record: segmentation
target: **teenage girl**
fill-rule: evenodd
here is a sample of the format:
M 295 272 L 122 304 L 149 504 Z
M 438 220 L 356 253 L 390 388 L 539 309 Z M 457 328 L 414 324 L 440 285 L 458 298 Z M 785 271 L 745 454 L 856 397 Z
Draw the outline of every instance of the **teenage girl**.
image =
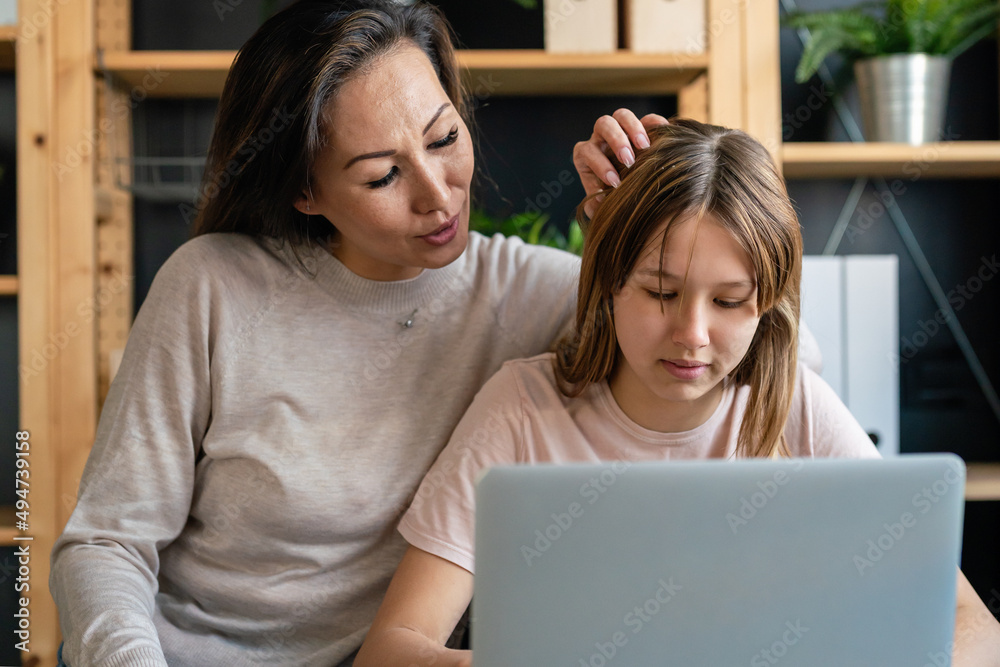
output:
M 442 646 L 468 605 L 473 593 L 474 482 L 482 468 L 498 464 L 791 456 L 875 458 L 879 455 L 868 436 L 823 379 L 796 362 L 801 254 L 800 228 L 782 181 L 764 147 L 742 132 L 678 119 L 651 132 L 651 143 L 599 206 L 587 232 L 579 286 L 575 334 L 561 343 L 556 352 L 509 362 L 484 386 L 421 486 L 399 529 L 411 546 L 404 557 L 355 665 L 469 665 L 471 653 L 446 649 Z M 960 574 L 956 664 L 995 665 L 1000 627 Z

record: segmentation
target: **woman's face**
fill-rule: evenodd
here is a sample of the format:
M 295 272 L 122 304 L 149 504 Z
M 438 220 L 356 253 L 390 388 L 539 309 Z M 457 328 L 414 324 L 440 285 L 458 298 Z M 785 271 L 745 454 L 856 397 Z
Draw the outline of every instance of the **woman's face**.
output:
M 663 432 L 687 431 L 705 422 L 717 407 L 722 393 L 722 380 L 737 366 L 747 352 L 759 321 L 755 275 L 749 257 L 734 238 L 711 218 L 687 219 L 674 225 L 663 250 L 662 303 L 660 276 L 660 242 L 665 225 L 660 227 L 647 244 L 626 283 L 613 300 L 614 320 L 619 350 L 610 384 L 614 397 L 625 413 L 641 426 Z
M 337 230 L 331 252 L 353 272 L 366 279 L 385 281 L 412 278 L 426 268 L 441 268 L 458 258 L 465 249 L 468 235 L 470 185 L 474 166 L 472 145 L 468 129 L 442 87 L 427 56 L 415 46 L 406 42 L 345 83 L 329 107 L 325 122 L 327 143 L 313 165 L 312 189 L 294 203 L 299 212 L 326 217 Z

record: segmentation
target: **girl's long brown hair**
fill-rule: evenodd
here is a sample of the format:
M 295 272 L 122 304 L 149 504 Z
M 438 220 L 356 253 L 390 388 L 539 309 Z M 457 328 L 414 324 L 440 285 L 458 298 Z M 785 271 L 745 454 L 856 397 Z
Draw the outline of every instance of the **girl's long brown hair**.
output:
M 294 201 L 310 187 L 310 168 L 324 143 L 324 120 L 326 108 L 344 83 L 380 57 L 408 41 L 419 48 L 428 56 L 448 97 L 467 125 L 471 125 L 454 50 L 452 30 L 439 10 L 427 4 L 404 5 L 394 0 L 301 0 L 267 20 L 241 48 L 227 78 L 219 104 L 203 182 L 196 204 L 197 214 L 193 236 L 214 232 L 234 232 L 283 239 L 293 245 L 329 236 L 333 229 L 325 217 L 304 215 L 293 208 Z
M 743 132 L 676 118 L 670 124 L 650 131 L 651 147 L 640 152 L 633 167 L 623 170 L 621 185 L 608 193 L 587 227 L 579 287 L 576 332 L 558 345 L 555 366 L 562 390 L 568 395 L 577 395 L 589 384 L 609 379 L 619 354 L 611 306 L 613 296 L 626 284 L 642 250 L 666 221 L 661 243 L 665 243 L 673 225 L 689 217 L 700 219 L 706 215 L 729 231 L 749 256 L 755 272 L 760 321 L 747 354 L 732 372 L 732 380 L 751 389 L 738 437 L 736 456 L 765 457 L 788 453 L 783 434 L 795 386 L 796 374 L 802 244 L 799 224 L 782 179 L 764 146 Z M 582 204 L 577 214 L 584 219 Z

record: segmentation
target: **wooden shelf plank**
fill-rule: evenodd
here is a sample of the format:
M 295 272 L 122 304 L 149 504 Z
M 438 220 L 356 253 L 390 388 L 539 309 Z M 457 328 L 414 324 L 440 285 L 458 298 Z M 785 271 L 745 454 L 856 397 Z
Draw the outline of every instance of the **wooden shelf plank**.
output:
M 15 508 L 12 506 L 0 506 L 0 546 L 10 546 L 18 544 L 14 537 L 23 534 L 15 528 Z
M 965 495 L 967 500 L 994 501 L 1000 501 L 1000 463 L 968 463 L 967 470 L 966 491 Z
M 18 280 L 17 276 L 5 275 L 0 275 L 0 296 L 13 296 L 18 294 Z
M 549 54 L 540 50 L 459 50 L 459 62 L 466 70 L 466 80 L 471 94 L 477 97 L 524 95 L 674 94 L 707 69 L 708 55 L 671 54 L 661 55 L 634 54 L 624 51 L 608 54 Z M 123 51 L 105 53 L 102 60 L 104 67 L 126 86 L 141 88 L 149 97 L 217 97 L 221 92 L 224 81 L 235 55 L 234 51 Z
M 543 51 L 459 50 L 459 62 L 466 70 L 470 93 L 478 97 L 485 95 L 570 95 L 675 94 L 708 69 L 708 55 L 672 54 L 659 55 L 637 54 L 625 51 L 608 54 L 550 54 Z
M 808 142 L 792 142 L 783 144 L 782 151 L 783 172 L 787 178 L 852 178 L 858 176 L 900 177 L 909 180 L 924 178 L 1000 178 L 1000 141 L 951 141 L 914 146 L 894 143 Z
M 143 90 L 148 96 L 161 98 L 178 97 L 219 97 L 226 77 L 235 56 L 235 51 L 121 51 L 104 53 L 97 64 L 96 71 L 100 72 L 101 64 L 126 86 Z
M 0 71 L 13 71 L 15 64 L 15 42 L 18 29 L 16 25 L 0 25 Z

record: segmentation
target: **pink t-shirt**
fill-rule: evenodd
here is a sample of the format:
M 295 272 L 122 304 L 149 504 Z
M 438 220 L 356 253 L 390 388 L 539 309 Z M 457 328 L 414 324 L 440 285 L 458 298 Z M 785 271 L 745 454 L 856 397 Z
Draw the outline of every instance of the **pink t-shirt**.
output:
M 591 385 L 576 398 L 568 398 L 558 390 L 552 364 L 552 353 L 506 363 L 480 390 L 443 451 L 422 482 L 398 529 L 410 544 L 474 572 L 474 486 L 482 469 L 498 464 L 556 462 L 647 461 L 733 457 L 749 387 L 727 384 L 717 409 L 706 422 L 687 432 L 663 433 L 645 429 L 628 418 L 615 401 L 606 382 Z M 834 392 L 815 372 L 799 365 L 795 393 L 785 431 L 786 441 L 793 456 L 875 458 L 880 456 L 872 441 Z

